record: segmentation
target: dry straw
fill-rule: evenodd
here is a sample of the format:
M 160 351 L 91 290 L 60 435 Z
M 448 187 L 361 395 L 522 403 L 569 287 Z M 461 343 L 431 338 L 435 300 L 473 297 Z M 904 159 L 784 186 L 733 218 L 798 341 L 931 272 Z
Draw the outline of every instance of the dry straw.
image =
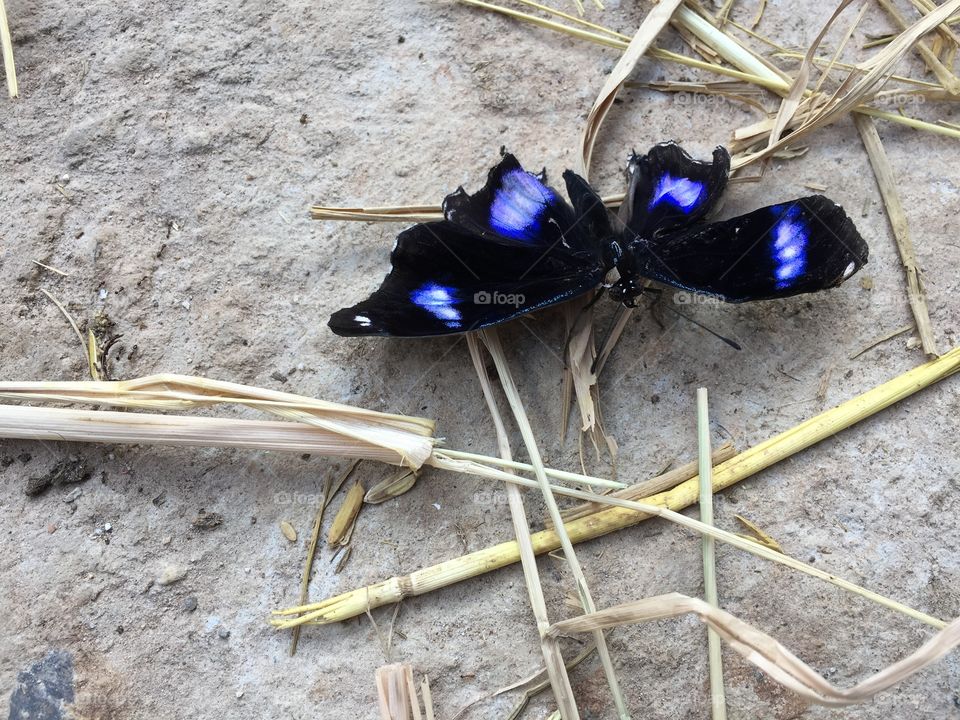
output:
M 878 693 L 893 686 L 940 659 L 960 643 L 960 619 L 955 620 L 909 655 L 849 689 L 836 688 L 772 637 L 705 601 L 675 592 L 610 608 L 591 615 L 585 615 L 556 623 L 550 629 L 546 639 L 553 642 L 570 633 L 585 633 L 613 627 L 692 614 L 705 623 L 729 644 L 731 648 L 777 682 L 810 702 L 830 706 L 842 706 L 865 702 Z
M 535 551 L 531 540 L 529 526 L 521 492 L 515 484 L 509 483 L 507 487 L 507 497 L 529 599 L 541 642 L 541 647 L 545 662 L 545 673 L 554 694 L 554 698 L 562 714 L 568 718 L 578 717 L 578 712 L 573 691 L 562 655 L 556 645 L 544 643 L 543 638 L 550 623 L 537 567 Z M 477 336 L 471 333 L 468 337 L 468 344 L 473 364 L 494 425 L 500 454 L 504 460 L 512 460 L 512 455 L 504 423 L 497 404 Z
M 936 360 L 928 362 L 808 420 L 734 457 L 715 468 L 712 485 L 714 493 L 724 489 L 853 425 L 928 386 L 960 371 L 960 350 L 959 346 Z M 413 595 L 420 595 L 515 563 L 519 558 L 517 543 L 506 542 L 398 577 L 337 595 L 317 603 L 276 611 L 275 626 L 291 627 L 305 622 L 323 624 L 345 620 L 363 613 L 369 607 L 379 607 Z M 642 511 L 638 513 L 636 504 L 606 496 L 589 496 L 596 502 L 616 503 L 628 507 L 613 507 L 565 524 L 572 542 L 589 540 L 638 523 L 652 516 L 683 509 L 698 500 L 699 480 L 694 478 L 664 492 L 645 498 Z M 531 539 L 537 554 L 557 550 L 560 539 L 549 529 L 532 534 Z M 942 626 L 941 621 L 871 594 L 870 598 L 933 626 Z M 736 545 L 751 552 L 758 552 L 759 544 L 744 541 Z M 837 579 L 829 573 L 807 568 L 814 575 L 828 581 Z M 679 521 L 700 532 L 698 524 L 681 515 Z M 518 481 L 513 476 L 503 473 L 500 479 Z M 586 495 L 573 490 L 564 490 L 572 496 Z M 447 462 L 431 463 L 448 468 Z
M 5 0 L 0 0 L 0 52 L 2 52 L 2 56 L 8 92 L 9 96 L 12 98 L 18 97 L 19 92 L 13 53 L 13 48 L 7 16 L 5 4 Z

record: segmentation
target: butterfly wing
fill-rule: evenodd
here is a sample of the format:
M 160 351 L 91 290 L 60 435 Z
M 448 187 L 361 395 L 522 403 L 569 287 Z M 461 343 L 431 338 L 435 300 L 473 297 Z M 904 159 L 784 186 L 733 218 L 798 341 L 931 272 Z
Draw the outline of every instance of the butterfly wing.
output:
M 627 230 L 626 235 L 649 239 L 659 232 L 691 225 L 700 220 L 715 206 L 725 190 L 730 167 L 730 157 L 725 148 L 719 146 L 714 150 L 712 162 L 696 161 L 675 143 L 669 142 L 656 145 L 645 155 L 631 154 L 627 168 L 628 188 L 618 216 Z
M 484 240 L 448 221 L 417 225 L 401 233 L 391 257 L 392 268 L 379 288 L 363 302 L 335 313 L 328 323 L 334 333 L 343 336 L 377 335 L 406 337 L 441 335 L 465 332 L 502 322 L 593 289 L 601 282 L 605 270 L 598 264 L 591 266 L 580 263 L 574 256 L 558 247 L 545 249 L 537 245 L 508 246 Z
M 650 241 L 638 241 L 631 247 L 637 273 L 665 284 L 715 296 L 731 303 L 783 297 L 820 290 L 838 285 L 855 273 L 868 261 L 868 246 L 842 208 L 823 196 L 815 195 L 768 207 L 728 220 L 664 234 Z
M 525 171 L 512 155 L 505 155 L 501 163 L 491 170 L 485 187 L 471 196 L 461 188 L 443 201 L 445 221 L 417 225 L 401 233 L 391 256 L 392 269 L 376 292 L 363 302 L 335 313 L 328 324 L 337 335 L 429 336 L 464 332 L 499 323 L 591 290 L 601 282 L 605 273 L 593 224 L 598 221 L 596 214 L 574 209 L 537 176 Z M 594 208 L 585 189 L 578 186 L 577 202 Z

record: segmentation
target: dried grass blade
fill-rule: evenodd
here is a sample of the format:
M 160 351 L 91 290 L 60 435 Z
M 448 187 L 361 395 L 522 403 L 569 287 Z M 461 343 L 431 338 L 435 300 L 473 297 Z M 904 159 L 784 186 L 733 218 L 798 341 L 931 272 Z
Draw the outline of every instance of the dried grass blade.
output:
M 897 62 L 927 33 L 960 8 L 960 0 L 950 0 L 898 35 L 887 47 L 861 66 L 842 83 L 834 97 L 820 109 L 810 114 L 797 129 L 762 150 L 733 158 L 732 167 L 736 169 L 769 156 L 816 129 L 832 122 L 852 111 L 858 110 L 860 105 L 871 98 L 883 83 L 889 79 Z M 861 76 L 856 81 L 854 76 Z
M 706 388 L 697 388 L 697 427 L 699 458 L 699 502 L 701 523 L 713 526 L 712 456 L 709 423 L 708 396 Z M 712 716 L 713 720 L 727 720 L 720 638 L 714 629 L 708 627 L 708 653 Z M 714 608 L 718 607 L 718 596 L 716 578 L 715 541 L 713 537 L 704 535 L 702 539 L 702 549 L 704 580 L 704 597 L 707 603 Z
M 317 220 L 382 221 L 392 221 L 409 223 L 428 222 L 443 219 L 442 212 L 438 206 L 420 205 L 357 208 L 351 207 L 331 207 L 316 205 L 310 207 L 311 218 Z
M 854 120 L 865 148 L 878 185 L 897 245 L 901 260 L 906 273 L 908 300 L 914 317 L 924 352 L 929 356 L 936 357 L 937 351 L 926 301 L 926 295 L 908 226 L 906 215 L 896 188 L 894 174 L 873 121 L 869 117 L 855 115 Z
M 13 48 L 4 0 L 0 0 L 0 49 L 2 53 L 8 93 L 11 98 L 17 98 L 19 93 L 13 53 Z
M 68 322 L 71 328 L 74 332 L 80 343 L 83 350 L 85 360 L 89 363 L 89 357 L 87 345 L 77 324 L 64 305 L 49 292 L 43 288 L 39 289 L 57 308 Z M 93 370 L 91 365 L 90 367 L 91 377 L 93 374 Z
M 698 475 L 698 461 L 695 460 L 661 474 L 657 476 L 612 493 L 612 497 L 627 500 L 640 500 L 670 489 Z M 563 510 L 562 515 L 566 524 L 573 521 L 604 510 L 607 506 L 600 502 L 591 501 Z M 712 464 L 715 466 L 733 457 L 736 453 L 733 445 L 726 443 L 712 453 Z
M 581 137 L 581 163 L 578 170 L 584 178 L 588 178 L 594 145 L 601 125 L 623 84 L 655 39 L 670 21 L 671 17 L 683 0 L 662 0 L 646 16 L 624 52 L 606 80 L 588 115 L 586 124 Z
M 772 637 L 760 631 L 725 611 L 711 606 L 704 601 L 677 593 L 670 593 L 607 609 L 591 615 L 586 615 L 558 622 L 551 627 L 548 637 L 554 640 L 568 633 L 584 633 L 617 626 L 693 614 L 719 633 L 735 651 L 783 686 L 811 702 L 828 706 L 842 706 L 866 702 L 878 693 L 901 682 L 922 669 L 936 662 L 960 644 L 960 619 L 954 620 L 907 657 L 887 667 L 850 689 L 840 689 L 831 684 Z
M 956 46 L 960 46 L 960 38 L 952 30 L 949 25 L 949 21 L 946 21 L 936 28 L 943 38 Z M 911 2 L 921 13 L 925 15 L 934 10 L 938 6 L 931 0 L 911 0 Z M 944 63 L 949 66 L 953 63 Z
M 423 418 L 388 414 L 257 387 L 176 374 L 159 374 L 126 381 L 74 382 L 0 382 L 0 397 L 29 400 L 95 403 L 122 407 L 164 409 L 200 407 L 222 403 L 234 403 L 257 408 L 300 423 L 312 425 L 335 434 L 396 452 L 403 458 L 403 464 L 415 469 L 420 467 L 431 454 L 435 441 L 432 437 L 434 422 Z
M 299 601 L 301 605 L 307 604 L 309 597 L 309 585 L 311 577 L 313 562 L 315 558 L 323 519 L 330 495 L 331 485 L 331 479 L 328 475 L 325 481 L 321 501 L 315 515 L 306 557 L 300 588 Z M 297 626 L 293 630 L 289 652 L 291 656 L 295 655 L 298 645 L 302 626 Z M 352 472 L 358 461 L 354 461 L 349 467 L 347 473 Z
M 550 516 L 554 523 L 559 543 L 567 563 L 575 580 L 578 596 L 585 610 L 592 613 L 596 608 L 571 540 L 562 521 L 559 508 L 552 493 L 534 434 L 528 420 L 495 328 L 487 328 L 479 333 L 494 362 L 503 391 L 509 402 L 517 425 L 525 444 Z M 621 719 L 629 720 L 629 713 L 614 668 L 603 633 L 594 633 L 594 639 L 615 706 Z
M 781 94 L 787 93 L 791 83 L 790 76 L 746 47 L 735 38 L 719 29 L 688 7 L 683 5 L 674 15 L 675 21 L 713 49 L 729 63 L 743 72 L 763 79 L 765 86 Z
M 598 34 L 581 28 L 573 27 L 567 25 L 526 13 L 521 12 L 502 6 L 478 0 L 460 0 L 462 3 L 505 15 L 550 29 L 592 41 L 605 46 L 622 49 L 628 46 L 626 42 L 616 37 L 611 36 L 616 34 L 606 29 L 604 34 Z
M 816 53 L 826 34 L 840 15 L 853 0 L 842 0 L 834 12 L 821 29 L 808 49 L 787 95 L 782 101 L 779 108 L 769 135 L 768 146 L 773 145 L 779 140 L 789 121 L 793 119 L 795 115 L 806 90 Z
M 529 525 L 520 489 L 512 484 L 507 484 L 508 502 L 531 607 L 536 622 L 547 673 L 556 702 L 563 718 L 570 720 L 580 717 L 562 655 L 555 644 L 549 646 L 543 642 L 543 636 L 549 624 L 549 618 L 537 568 L 536 556 L 530 536 Z M 470 332 L 467 337 L 470 355 L 495 427 L 500 455 L 506 461 L 513 460 L 507 433 L 493 391 L 476 335 Z
M 922 39 L 916 43 L 915 49 L 929 69 L 947 91 L 954 95 L 960 94 L 960 80 L 942 63 L 937 55 Z M 890 0 L 876 0 L 879 4 L 902 30 L 906 30 L 909 23 Z
M 280 421 L 255 421 L 219 418 L 4 405 L 0 405 L 0 438 L 106 443 L 152 444 L 200 447 L 228 447 L 296 452 L 308 452 L 331 456 L 368 459 L 398 465 L 408 462 L 408 456 L 383 446 L 374 445 L 324 429 L 303 424 Z
M 413 686 L 412 671 L 409 665 L 397 663 L 380 667 L 376 670 L 375 678 L 378 695 L 378 704 L 381 720 L 419 720 L 421 716 L 417 697 L 415 689 L 411 692 Z

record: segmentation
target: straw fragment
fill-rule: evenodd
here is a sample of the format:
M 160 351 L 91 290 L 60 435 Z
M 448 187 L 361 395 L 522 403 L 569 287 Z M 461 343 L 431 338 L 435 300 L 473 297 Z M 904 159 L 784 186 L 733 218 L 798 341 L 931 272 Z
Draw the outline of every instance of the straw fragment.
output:
M 536 440 L 522 404 L 495 327 L 480 330 L 480 336 L 494 362 L 504 393 L 508 400 L 534 469 L 536 478 L 555 528 L 555 534 L 574 579 L 578 597 L 586 612 L 595 612 L 595 604 L 570 538 L 562 521 L 559 509 L 546 476 Z M 603 633 L 598 631 L 593 637 L 618 714 L 622 720 L 629 720 L 629 713 L 614 668 Z M 564 714 L 565 720 L 570 720 L 570 716 Z
M 380 667 L 376 671 L 375 676 L 378 698 L 378 703 L 381 720 L 418 720 L 422 717 L 416 692 L 413 682 L 412 670 L 409 665 L 397 663 Z
M 12 42 L 9 27 L 4 0 L 0 0 L 0 51 L 2 54 L 8 92 L 10 98 L 15 98 L 19 96 L 18 84 L 15 67 Z
M 588 179 L 593 150 L 599 130 L 621 87 L 657 36 L 670 21 L 671 17 L 680 5 L 682 0 L 663 0 L 648 13 L 606 80 L 588 115 L 585 127 L 581 136 L 581 150 L 579 172 L 584 178 Z
M 707 388 L 697 388 L 697 427 L 699 458 L 699 502 L 701 523 L 713 526 L 712 457 L 709 424 Z M 723 676 L 720 637 L 714 629 L 708 627 L 708 651 L 711 706 L 713 720 L 725 720 L 727 715 Z M 702 548 L 704 583 L 704 599 L 711 607 L 718 608 L 718 594 L 716 580 L 715 541 L 713 537 L 705 535 L 702 539 Z
M 352 529 L 363 502 L 365 492 L 362 484 L 358 480 L 351 488 L 338 511 L 328 532 L 327 541 L 328 545 L 333 546 L 344 544 L 352 533 Z
M 535 553 L 530 536 L 529 525 L 521 493 L 515 485 L 507 484 L 508 502 L 531 608 L 534 615 L 545 663 L 545 672 L 562 716 L 568 720 L 580 717 L 562 655 L 557 647 L 543 642 L 543 636 L 549 626 L 549 618 L 538 572 Z M 482 355 L 479 341 L 475 333 L 469 333 L 467 339 L 471 358 L 480 383 L 484 398 L 494 423 L 500 455 L 505 460 L 512 460 L 512 454 L 509 441 Z
M 932 637 L 913 653 L 848 689 L 840 689 L 831 684 L 772 637 L 760 631 L 729 613 L 700 600 L 677 593 L 669 593 L 558 622 L 551 627 L 547 637 L 554 642 L 566 634 L 593 632 L 601 629 L 692 614 L 717 632 L 739 654 L 777 682 L 808 701 L 827 706 L 837 707 L 866 702 L 878 693 L 891 687 L 936 662 L 960 644 L 960 617 Z
M 924 351 L 929 356 L 934 357 L 938 354 L 930 320 L 922 278 L 904 209 L 896 188 L 894 174 L 873 121 L 868 117 L 854 115 L 854 121 L 865 148 L 883 200 L 906 275 L 908 299 Z

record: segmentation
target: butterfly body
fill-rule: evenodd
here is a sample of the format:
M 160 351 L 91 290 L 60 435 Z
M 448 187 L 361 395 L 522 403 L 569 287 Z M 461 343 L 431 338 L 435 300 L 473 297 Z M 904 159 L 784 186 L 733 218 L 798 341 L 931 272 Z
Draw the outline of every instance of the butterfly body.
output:
M 631 155 L 627 169 L 628 189 L 618 215 L 613 215 L 586 181 L 571 171 L 563 173 L 570 204 L 540 176 L 526 172 L 510 154 L 491 170 L 486 185 L 472 196 L 460 188 L 443 201 L 444 221 L 419 224 L 401 233 L 391 256 L 392 270 L 369 299 L 333 314 L 329 326 L 338 335 L 425 336 L 465 332 L 496 324 L 604 286 L 615 300 L 631 305 L 649 280 L 735 302 L 783 297 L 839 285 L 867 261 L 867 247 L 843 209 L 821 195 L 801 198 L 716 223 L 701 222 L 717 206 L 729 176 L 729 154 L 718 146 L 711 162 L 694 161 L 676 143 L 663 143 L 642 156 Z

